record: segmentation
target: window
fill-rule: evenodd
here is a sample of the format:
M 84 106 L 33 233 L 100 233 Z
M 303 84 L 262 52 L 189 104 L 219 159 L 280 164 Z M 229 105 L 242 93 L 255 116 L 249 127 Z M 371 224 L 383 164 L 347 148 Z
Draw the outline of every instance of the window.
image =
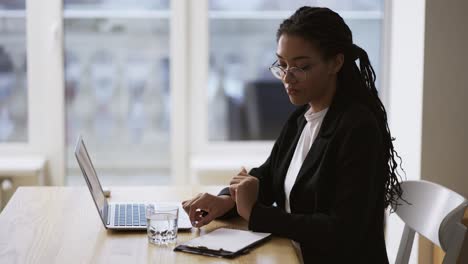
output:
M 379 73 L 380 65 L 380 52 L 383 11 L 383 0 L 373 0 L 335 1 L 330 0 L 314 1 L 265 1 L 259 0 L 229 1 L 209 0 L 209 69 L 207 91 L 207 136 L 209 142 L 230 141 L 257 141 L 274 140 L 279 134 L 281 128 L 289 114 L 294 108 L 290 103 L 281 83 L 273 77 L 267 68 L 276 58 L 275 54 L 276 46 L 276 31 L 281 21 L 291 15 L 295 10 L 304 5 L 326 6 L 338 12 L 344 18 L 354 34 L 354 42 L 361 46 L 368 52 L 376 72 Z
M 248 0 L 238 1 L 216 0 L 143 0 L 133 1 L 111 0 L 63 0 L 63 10 L 58 2 L 30 1 L 25 15 L 24 0 L 5 0 L 0 6 L 0 143 L 28 141 L 28 134 L 34 142 L 31 147 L 17 149 L 46 155 L 49 161 L 51 183 L 72 183 L 73 175 L 81 181 L 81 175 L 73 153 L 74 144 L 79 133 L 83 136 L 95 165 L 105 184 L 118 182 L 119 175 L 132 175 L 131 184 L 146 184 L 187 183 L 192 172 L 207 170 L 217 177 L 227 175 L 241 165 L 256 166 L 265 160 L 280 129 L 292 107 L 280 83 L 271 76 L 268 67 L 275 59 L 276 40 L 275 35 L 278 24 L 301 5 L 328 6 L 341 14 L 353 30 L 355 42 L 367 50 L 380 80 L 383 15 L 383 0 L 321 1 Z M 26 15 L 30 54 L 28 63 L 30 88 L 26 93 Z
M 281 21 L 293 14 L 295 10 L 304 5 L 326 6 L 338 12 L 345 20 L 353 32 L 354 42 L 368 51 L 370 59 L 380 80 L 381 49 L 383 33 L 383 0 L 325 1 L 265 1 L 261 0 L 247 1 L 203 0 L 192 6 L 192 17 L 196 17 L 191 24 L 191 46 L 196 49 L 191 58 L 191 114 L 192 118 L 191 127 L 190 174 L 194 182 L 211 183 L 224 183 L 243 165 L 249 168 L 257 166 L 265 161 L 282 126 L 293 108 L 280 81 L 275 80 L 267 68 L 276 60 L 276 31 Z
M 83 136 L 96 167 L 105 183 L 110 175 L 116 182 L 119 175 L 132 175 L 134 182 L 168 183 L 170 174 L 170 160 L 169 149 L 170 129 L 169 48 L 169 1 L 97 1 L 71 0 L 64 3 L 65 69 L 66 141 L 68 175 L 81 177 L 73 152 L 78 134 Z M 147 180 L 137 180 L 141 176 Z
M 8 0 L 0 2 L 0 143 L 22 143 L 28 141 L 28 118 L 26 62 L 26 31 L 25 4 L 25 0 L 17 1 Z

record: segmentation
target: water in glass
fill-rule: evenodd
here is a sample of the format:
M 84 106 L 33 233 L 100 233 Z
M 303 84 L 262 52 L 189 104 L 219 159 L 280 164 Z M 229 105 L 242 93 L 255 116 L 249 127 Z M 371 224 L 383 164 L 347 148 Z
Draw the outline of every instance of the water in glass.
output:
M 164 245 L 176 243 L 177 239 L 178 219 L 178 208 L 154 208 L 147 208 L 147 228 L 148 238 L 149 242 L 155 244 L 160 245 Z

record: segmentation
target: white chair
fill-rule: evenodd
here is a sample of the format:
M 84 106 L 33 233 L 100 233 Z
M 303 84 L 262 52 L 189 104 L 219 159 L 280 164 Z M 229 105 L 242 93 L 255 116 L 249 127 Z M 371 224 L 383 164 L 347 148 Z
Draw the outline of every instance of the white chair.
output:
M 444 264 L 451 264 L 456 262 L 462 246 L 467 228 L 461 223 L 468 202 L 464 197 L 449 189 L 435 183 L 420 180 L 422 181 L 406 181 L 401 183 L 403 193 L 395 212 L 403 221 L 405 225 L 395 264 L 404 264 L 408 263 L 414 238 L 415 232 L 425 237 L 437 245 L 441 247 L 446 254 L 443 261 Z M 404 201 L 405 199 L 409 204 Z

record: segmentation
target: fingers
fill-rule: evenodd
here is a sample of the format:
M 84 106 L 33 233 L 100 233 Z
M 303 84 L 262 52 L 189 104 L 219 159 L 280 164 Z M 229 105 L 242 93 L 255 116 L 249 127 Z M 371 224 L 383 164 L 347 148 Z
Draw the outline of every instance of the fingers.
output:
M 233 201 L 236 201 L 237 195 L 237 189 L 239 185 L 246 181 L 256 180 L 256 178 L 248 174 L 246 169 L 243 166 L 240 173 L 239 171 L 239 174 L 235 176 L 231 179 L 229 189 L 230 195 Z
M 200 193 L 198 194 L 193 198 L 189 200 L 183 201 L 182 204 L 183 209 L 185 210 L 187 214 L 189 214 L 191 206 L 200 198 L 202 194 Z
M 185 210 L 186 205 L 192 200 L 186 200 L 181 202 L 182 208 L 186 211 L 188 210 Z
M 243 165 L 241 168 L 241 172 L 240 170 L 239 174 L 244 175 L 248 175 L 248 173 L 245 167 Z
M 229 187 L 230 195 L 231 195 L 231 199 L 234 201 L 236 201 L 237 190 L 239 183 L 235 184 L 231 184 Z
M 215 218 L 214 214 L 207 213 L 209 214 L 203 215 L 205 216 L 201 215 L 200 219 L 196 224 L 195 222 L 195 227 L 197 227 L 198 228 L 208 224 Z
M 182 203 L 182 207 L 187 214 L 188 215 L 190 211 L 191 205 L 198 200 L 199 196 L 194 197 L 193 199 L 184 201 Z
M 200 213 L 199 203 L 195 202 L 190 206 L 188 214 L 189 216 L 190 221 L 193 223 L 199 221 L 199 216 L 201 212 Z M 196 200 L 200 200 L 200 197 L 199 199 Z
M 210 216 L 209 218 L 212 218 L 210 213 L 207 213 L 206 211 L 199 209 L 195 209 L 194 219 L 192 221 L 191 219 L 192 226 L 199 228 L 200 227 L 210 222 L 212 220 L 207 221 L 208 217 L 209 214 Z
M 233 184 L 237 184 L 244 180 L 247 176 L 248 177 L 247 175 L 243 176 L 245 175 L 240 176 L 242 175 L 238 175 L 233 177 L 232 178 L 229 184 L 231 185 Z
M 191 222 L 193 227 L 197 227 L 198 228 L 208 224 L 215 219 L 220 216 L 224 214 L 235 206 L 234 202 L 226 195 L 217 196 L 206 193 L 197 195 L 194 199 L 183 201 L 182 204 L 184 209 L 187 213 Z M 232 186 L 235 188 L 235 185 Z
M 194 227 L 198 227 L 200 226 L 200 222 L 205 215 L 209 214 L 212 210 L 213 205 L 213 195 L 206 193 L 202 194 L 200 194 L 197 199 L 194 199 L 188 206 L 186 203 L 186 207 L 188 211 L 187 213 L 191 222 Z
M 231 179 L 230 184 L 231 185 L 237 185 L 245 181 L 249 181 L 256 180 L 258 179 L 252 176 L 248 175 L 246 176 L 235 176 Z
M 182 207 L 187 214 L 188 214 L 190 208 L 189 204 L 190 204 L 192 200 L 187 200 L 182 202 Z
M 229 184 L 231 185 L 236 184 L 238 184 L 247 177 L 250 176 L 247 171 L 245 167 L 244 168 L 242 165 L 241 170 L 236 176 L 232 177 L 232 178 Z

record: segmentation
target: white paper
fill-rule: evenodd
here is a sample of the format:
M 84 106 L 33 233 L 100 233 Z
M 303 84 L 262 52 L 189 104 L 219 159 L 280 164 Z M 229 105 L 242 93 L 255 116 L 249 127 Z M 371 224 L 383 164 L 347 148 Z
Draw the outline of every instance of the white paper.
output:
M 248 231 L 225 228 L 219 228 L 209 233 L 196 238 L 186 242 L 182 244 L 190 247 L 205 247 L 212 250 L 218 250 L 222 249 L 226 251 L 236 252 L 272 234 L 269 233 L 263 233 Z

